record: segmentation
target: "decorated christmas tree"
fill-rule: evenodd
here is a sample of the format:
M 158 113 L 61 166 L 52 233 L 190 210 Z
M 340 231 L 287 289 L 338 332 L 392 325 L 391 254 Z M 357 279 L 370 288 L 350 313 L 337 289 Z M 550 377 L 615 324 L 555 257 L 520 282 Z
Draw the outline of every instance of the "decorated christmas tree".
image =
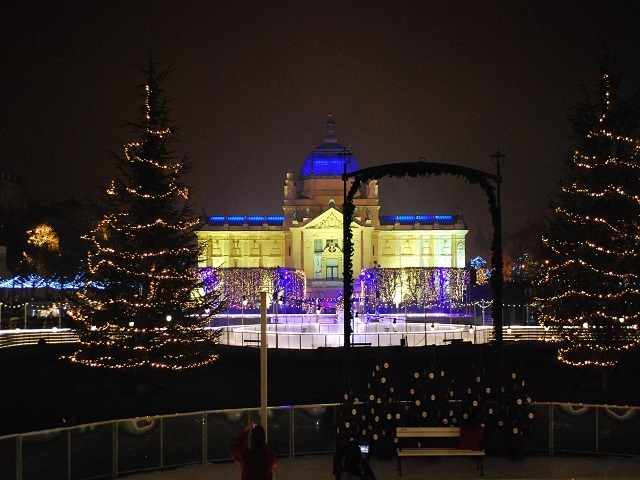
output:
M 396 398 L 397 392 L 390 380 L 390 371 L 388 362 L 382 362 L 374 367 L 364 393 L 360 396 L 351 392 L 345 394 L 343 403 L 338 411 L 336 422 L 336 436 L 339 443 L 345 443 L 351 441 L 365 442 L 371 445 L 371 452 L 380 457 L 388 457 L 394 449 L 395 428 L 402 416 L 400 405 Z
M 396 401 L 397 393 L 390 378 L 391 374 L 388 362 L 379 362 L 371 373 L 371 378 L 367 385 L 366 400 L 362 415 L 361 433 L 364 440 L 371 444 L 374 452 L 381 457 L 388 457 L 394 449 L 395 429 L 401 417 L 400 405 Z
M 336 443 L 343 445 L 355 441 L 361 437 L 362 431 L 362 425 L 366 419 L 364 412 L 365 405 L 360 400 L 353 392 L 344 393 L 343 401 L 337 410 L 336 419 Z
M 105 196 L 105 215 L 87 237 L 91 244 L 87 259 L 89 282 L 78 294 L 79 308 L 75 313 L 83 346 L 71 357 L 72 361 L 88 365 L 115 368 L 145 366 L 179 369 L 207 364 L 218 358 L 213 350 L 218 334 L 207 329 L 209 318 L 217 313 L 221 307 L 218 290 L 205 287 L 197 267 L 199 251 L 195 231 L 201 223 L 195 215 L 183 177 L 191 166 L 186 157 L 178 156 L 172 149 L 176 129 L 170 120 L 162 86 L 166 73 L 157 71 L 157 66 L 150 58 L 148 67 L 140 69 L 145 78 L 141 122 L 128 124 L 139 139 L 124 146 L 124 155 L 114 155 L 119 175 L 111 181 Z
M 449 415 L 450 407 L 450 401 L 454 393 L 453 387 L 454 383 L 453 379 L 447 376 L 444 370 L 433 366 L 428 368 L 423 369 L 414 373 L 413 384 L 409 391 L 409 401 L 405 406 L 407 411 L 410 412 L 413 418 L 412 423 L 418 426 L 449 426 L 455 417 Z
M 637 328 L 640 314 L 640 184 L 638 180 L 640 172 L 640 110 L 637 96 L 626 99 L 620 97 L 620 75 L 611 74 L 610 64 L 605 61 L 596 94 L 585 93 L 585 100 L 573 108 L 570 116 L 575 136 L 575 152 L 566 164 L 561 193 L 555 207 L 549 236 L 544 238 L 549 254 L 548 270 L 541 286 L 544 290 L 540 299 L 542 324 L 553 330 L 566 346 L 559 350 L 559 359 L 571 365 L 594 365 L 604 367 L 615 365 L 622 350 L 638 344 Z

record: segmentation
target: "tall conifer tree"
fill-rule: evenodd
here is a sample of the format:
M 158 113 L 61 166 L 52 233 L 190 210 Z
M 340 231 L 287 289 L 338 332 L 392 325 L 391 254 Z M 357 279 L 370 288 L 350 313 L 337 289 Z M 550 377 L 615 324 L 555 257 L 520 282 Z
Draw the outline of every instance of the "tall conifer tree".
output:
M 162 86 L 167 71 L 158 72 L 156 66 L 150 58 L 148 68 L 139 68 L 145 78 L 141 121 L 128 124 L 140 139 L 124 146 L 124 155 L 114 154 L 114 161 L 119 173 L 111 182 L 105 196 L 106 213 L 95 229 L 87 237 L 92 244 L 87 260 L 90 282 L 78 295 L 81 305 L 78 311 L 82 348 L 70 358 L 74 361 L 94 366 L 117 367 L 149 366 L 178 369 L 206 364 L 216 359 L 212 349 L 218 335 L 202 328 L 221 307 L 218 292 L 208 290 L 202 281 L 198 268 L 199 251 L 195 231 L 201 221 L 194 215 L 188 189 L 182 178 L 191 166 L 186 157 L 179 158 L 173 150 L 176 128 L 170 120 Z
M 640 318 L 640 106 L 637 95 L 624 99 L 620 94 L 621 75 L 612 73 L 611 62 L 604 60 L 598 89 L 592 95 L 585 91 L 585 99 L 571 109 L 570 118 L 575 136 L 575 151 L 571 159 L 567 161 L 560 194 L 551 220 L 549 236 L 543 239 L 549 249 L 550 259 L 543 285 L 541 304 L 541 322 L 555 331 L 569 345 L 558 352 L 560 360 L 573 365 L 613 366 L 618 362 L 621 350 L 638 344 L 637 328 Z

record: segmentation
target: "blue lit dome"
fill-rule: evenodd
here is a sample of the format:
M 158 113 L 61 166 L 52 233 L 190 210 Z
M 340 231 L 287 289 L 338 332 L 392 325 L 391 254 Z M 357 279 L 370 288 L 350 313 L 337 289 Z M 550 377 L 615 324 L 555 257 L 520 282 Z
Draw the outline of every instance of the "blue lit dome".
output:
M 359 170 L 358 164 L 355 158 L 346 147 L 338 144 L 336 134 L 336 124 L 331 117 L 325 125 L 325 137 L 324 144 L 314 148 L 306 160 L 300 175 L 301 177 L 322 176 L 342 176 L 344 167 L 343 162 L 348 158 L 347 172 Z

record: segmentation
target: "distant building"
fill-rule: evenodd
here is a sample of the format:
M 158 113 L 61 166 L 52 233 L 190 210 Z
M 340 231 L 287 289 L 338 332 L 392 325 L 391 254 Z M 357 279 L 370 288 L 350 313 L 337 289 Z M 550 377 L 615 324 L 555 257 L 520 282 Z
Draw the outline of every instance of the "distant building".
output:
M 341 177 L 346 163 L 348 173 L 360 169 L 355 157 L 337 142 L 335 122 L 330 118 L 325 127 L 324 143 L 313 149 L 306 159 L 298 176 L 288 171 L 284 183 L 283 216 L 210 216 L 205 226 L 197 234 L 205 252 L 200 267 L 229 268 L 285 267 L 304 271 L 307 281 L 307 297 L 322 298 L 336 298 L 342 290 L 343 258 L 342 206 L 344 185 Z M 360 291 L 357 278 L 362 270 L 381 266 L 385 268 L 420 267 L 465 268 L 465 239 L 467 231 L 462 215 L 381 215 L 377 180 L 362 185 L 354 200 L 356 210 L 352 227 L 354 243 L 353 267 L 356 291 Z
M 20 245 L 21 237 L 23 233 L 22 227 L 25 215 L 28 210 L 30 198 L 28 189 L 23 183 L 20 177 L 6 172 L 0 172 L 0 278 L 8 278 L 13 275 L 7 266 L 14 266 L 21 256 Z
M 4 172 L 0 172 L 0 212 L 7 213 L 26 211 L 29 204 L 29 194 L 28 190 L 23 184 L 21 178 L 9 173 Z

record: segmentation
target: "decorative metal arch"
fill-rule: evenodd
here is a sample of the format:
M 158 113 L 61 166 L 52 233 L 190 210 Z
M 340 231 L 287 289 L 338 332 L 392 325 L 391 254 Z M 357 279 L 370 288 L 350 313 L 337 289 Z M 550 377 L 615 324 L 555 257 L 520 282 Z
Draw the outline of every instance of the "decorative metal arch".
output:
M 492 174 L 467 167 L 442 163 L 435 163 L 420 161 L 380 165 L 343 174 L 342 178 L 345 183 L 345 194 L 343 209 L 344 267 L 344 341 L 346 350 L 350 349 L 352 328 L 351 296 L 353 295 L 353 268 L 352 257 L 354 252 L 351 225 L 355 208 L 353 200 L 362 183 L 384 177 L 421 177 L 438 176 L 444 174 L 462 177 L 471 184 L 478 184 L 487 196 L 494 232 L 491 248 L 492 252 L 492 272 L 490 282 L 493 293 L 493 319 L 496 343 L 500 350 L 502 346 L 503 302 L 502 290 L 503 280 L 503 270 L 501 226 L 500 185 L 501 181 L 500 170 L 501 160 L 505 157 L 498 152 L 492 157 L 496 160 L 497 174 Z M 353 183 L 347 193 L 346 185 L 349 178 L 353 178 Z

